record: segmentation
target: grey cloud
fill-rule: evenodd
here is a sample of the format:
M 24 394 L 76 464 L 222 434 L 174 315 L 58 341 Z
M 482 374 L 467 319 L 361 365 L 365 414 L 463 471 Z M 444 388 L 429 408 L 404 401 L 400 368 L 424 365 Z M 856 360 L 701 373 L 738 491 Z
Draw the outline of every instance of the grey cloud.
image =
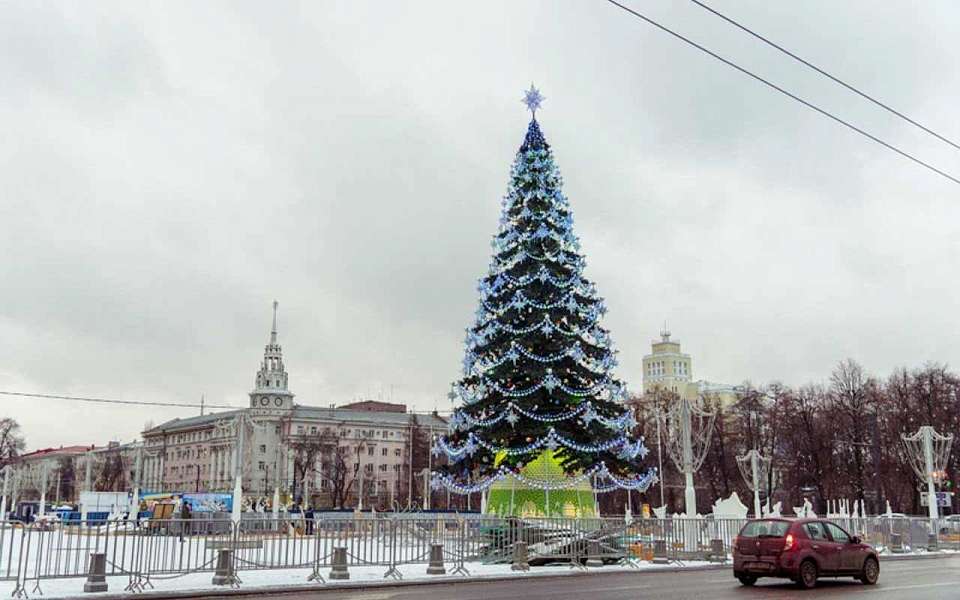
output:
M 4 189 L 0 205 L 0 389 L 175 401 L 244 402 L 267 335 L 271 300 L 281 301 L 281 333 L 294 391 L 303 403 L 326 404 L 382 392 L 422 409 L 445 406 L 444 393 L 459 369 L 463 331 L 475 311 L 477 278 L 485 272 L 509 167 L 527 124 L 520 93 L 534 79 L 548 98 L 539 118 L 563 170 L 591 276 L 609 303 L 608 325 L 621 352 L 621 376 L 639 388 L 641 359 L 664 319 L 694 358 L 695 375 L 726 382 L 821 379 L 839 359 L 852 355 L 877 374 L 934 360 L 957 364 L 954 267 L 960 253 L 956 188 L 602 3 L 568 1 L 484 4 L 337 2 L 279 5 L 256 3 L 103 3 L 82 11 L 65 5 L 6 5 L 0 24 L 0 180 Z M 813 2 L 797 5 L 716 1 L 716 6 L 950 134 L 960 82 L 956 69 L 957 8 L 945 0 L 920 10 L 895 4 Z M 956 155 L 743 37 L 689 4 L 645 3 L 650 15 L 947 168 L 959 164 Z M 131 438 L 144 423 L 183 414 L 175 410 L 81 408 L 9 400 L 7 410 L 23 422 L 31 446 Z

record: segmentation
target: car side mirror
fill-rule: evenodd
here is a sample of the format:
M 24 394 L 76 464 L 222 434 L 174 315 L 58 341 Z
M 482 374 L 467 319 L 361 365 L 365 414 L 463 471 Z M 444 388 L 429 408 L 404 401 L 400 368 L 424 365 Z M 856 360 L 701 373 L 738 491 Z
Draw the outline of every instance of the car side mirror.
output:
M 851 543 L 854 544 L 861 544 L 862 542 L 861 538 L 858 536 L 852 536 L 851 539 Z

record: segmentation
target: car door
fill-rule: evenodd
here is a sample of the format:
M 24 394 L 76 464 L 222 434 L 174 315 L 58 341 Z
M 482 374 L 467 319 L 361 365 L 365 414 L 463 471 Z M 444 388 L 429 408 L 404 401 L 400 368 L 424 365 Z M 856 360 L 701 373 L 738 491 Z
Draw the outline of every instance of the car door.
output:
M 837 547 L 838 557 L 838 570 L 849 573 L 858 571 L 862 560 L 861 553 L 859 546 L 852 543 L 851 536 L 844 530 L 835 524 L 827 521 L 824 525 L 831 539 Z
M 815 521 L 804 523 L 804 530 L 807 536 L 810 540 L 810 547 L 820 567 L 821 572 L 826 573 L 833 573 L 840 569 L 840 554 L 838 545 L 829 537 L 823 523 Z

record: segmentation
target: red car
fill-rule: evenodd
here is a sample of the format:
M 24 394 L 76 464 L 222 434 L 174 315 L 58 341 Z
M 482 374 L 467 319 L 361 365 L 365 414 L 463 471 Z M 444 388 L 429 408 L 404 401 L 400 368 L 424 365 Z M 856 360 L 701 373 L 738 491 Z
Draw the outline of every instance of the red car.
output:
M 818 578 L 824 576 L 833 577 L 852 576 L 868 585 L 876 584 L 879 576 L 879 559 L 874 549 L 832 522 L 821 519 L 763 519 L 750 521 L 742 528 L 733 544 L 734 575 L 743 585 L 752 586 L 761 577 L 789 578 L 805 589 L 814 587 Z

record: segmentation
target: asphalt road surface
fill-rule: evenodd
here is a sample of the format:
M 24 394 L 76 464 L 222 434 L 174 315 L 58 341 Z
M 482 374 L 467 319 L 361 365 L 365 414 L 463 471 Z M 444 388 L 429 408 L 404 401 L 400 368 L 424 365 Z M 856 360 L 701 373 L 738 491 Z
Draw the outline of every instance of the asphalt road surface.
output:
M 301 592 L 270 595 L 270 600 L 559 600 L 571 599 L 606 600 L 662 599 L 669 600 L 758 600 L 765 599 L 790 600 L 794 599 L 815 600 L 846 598 L 876 598 L 886 600 L 960 600 L 960 557 L 928 560 L 882 561 L 880 580 L 876 586 L 867 586 L 851 579 L 822 579 L 813 591 L 798 590 L 788 580 L 761 580 L 752 588 L 743 587 L 733 578 L 732 570 L 721 570 L 678 573 L 615 573 L 566 577 L 534 578 L 506 581 L 480 582 L 343 591 L 317 589 Z

